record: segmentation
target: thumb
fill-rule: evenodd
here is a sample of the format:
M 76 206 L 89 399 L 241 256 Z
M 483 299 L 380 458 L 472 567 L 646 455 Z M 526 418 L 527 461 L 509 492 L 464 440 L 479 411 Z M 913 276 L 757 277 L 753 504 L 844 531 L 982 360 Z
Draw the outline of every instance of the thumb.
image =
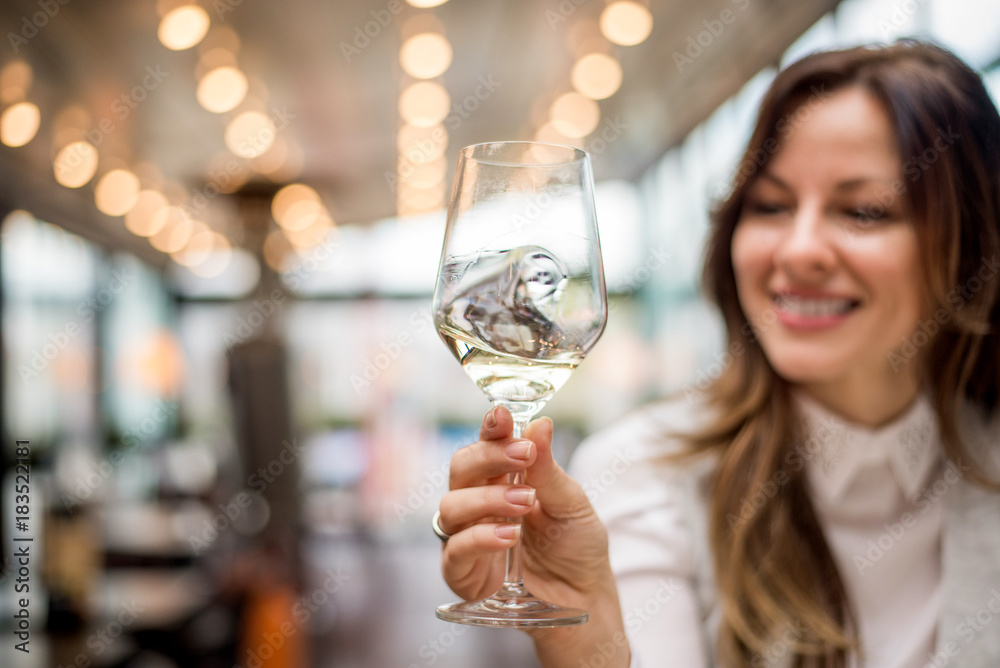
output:
M 566 473 L 555 460 L 552 454 L 553 423 L 549 418 L 543 417 L 529 423 L 522 436 L 530 440 L 536 445 L 537 453 L 534 464 L 526 470 L 525 482 L 536 489 L 536 497 L 545 509 L 548 514 L 557 516 L 567 514 L 574 514 L 579 511 L 582 505 L 587 505 L 588 501 L 581 486 Z

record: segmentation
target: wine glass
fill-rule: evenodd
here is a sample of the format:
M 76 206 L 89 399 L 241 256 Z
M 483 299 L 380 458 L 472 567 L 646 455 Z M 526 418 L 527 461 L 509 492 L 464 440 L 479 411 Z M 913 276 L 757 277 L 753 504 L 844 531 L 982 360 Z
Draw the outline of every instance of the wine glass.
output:
M 533 142 L 494 142 L 465 147 L 459 155 L 433 303 L 434 321 L 438 331 L 463 368 L 494 405 L 506 406 L 514 417 L 513 437 L 520 437 L 526 425 L 564 383 L 599 338 L 607 320 L 607 302 L 593 196 L 592 176 L 588 154 L 576 148 Z M 584 610 L 564 608 L 532 596 L 523 585 L 520 543 L 516 544 L 507 551 L 505 583 L 489 598 L 437 607 L 437 617 L 449 621 L 481 626 L 535 628 L 583 624 L 589 616 Z M 509 483 L 522 484 L 524 473 L 510 474 Z

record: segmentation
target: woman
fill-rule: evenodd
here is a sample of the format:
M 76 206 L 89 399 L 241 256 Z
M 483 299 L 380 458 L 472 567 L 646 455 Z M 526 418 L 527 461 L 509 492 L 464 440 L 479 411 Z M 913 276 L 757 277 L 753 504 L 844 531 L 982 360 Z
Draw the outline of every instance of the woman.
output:
M 849 666 L 1000 666 L 1000 422 L 995 415 L 1000 389 L 1000 118 L 979 77 L 952 54 L 934 45 L 909 41 L 890 46 L 814 54 L 780 72 L 763 101 L 760 116 L 730 194 L 715 213 L 704 273 L 705 285 L 726 320 L 730 365 L 707 390 L 646 408 L 580 447 L 570 477 L 551 459 L 551 423 L 544 418 L 531 424 L 523 440 L 511 440 L 511 416 L 502 408 L 486 413 L 479 442 L 457 452 L 451 465 L 451 490 L 441 501 L 439 527 L 450 535 L 442 556 L 444 577 L 455 592 L 468 599 L 490 594 L 503 576 L 503 549 L 523 540 L 526 587 L 546 600 L 591 611 L 586 626 L 530 632 L 544 666 Z M 503 485 L 506 473 L 524 468 L 528 486 Z M 523 516 L 523 533 L 497 518 Z

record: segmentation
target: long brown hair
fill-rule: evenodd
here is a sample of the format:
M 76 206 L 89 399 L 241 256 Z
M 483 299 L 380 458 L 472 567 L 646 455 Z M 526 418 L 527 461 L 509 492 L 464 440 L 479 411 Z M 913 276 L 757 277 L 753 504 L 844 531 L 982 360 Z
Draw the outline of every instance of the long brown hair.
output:
M 773 371 L 739 303 L 731 255 L 732 237 L 740 219 L 747 190 L 780 147 L 785 134 L 829 94 L 846 87 L 860 87 L 882 104 L 893 126 L 903 167 L 900 192 L 917 233 L 925 292 L 935 323 L 919 356 L 900 355 L 901 363 L 918 365 L 917 371 L 932 393 L 946 456 L 956 460 L 964 455 L 957 422 L 961 406 L 968 403 L 988 415 L 996 409 L 1000 387 L 1000 304 L 997 280 L 983 280 L 980 268 L 1000 257 L 1000 118 L 979 76 L 949 51 L 925 42 L 906 40 L 890 46 L 866 47 L 810 55 L 779 72 L 762 102 L 756 126 L 727 198 L 714 210 L 703 275 L 706 292 L 720 309 L 726 325 L 731 362 L 705 393 L 716 422 L 686 438 L 690 452 L 714 452 L 719 456 L 710 501 L 710 538 L 722 615 L 717 646 L 721 666 L 753 665 L 779 634 L 798 666 L 843 667 L 851 650 L 858 648 L 855 619 L 841 578 L 806 489 L 802 468 L 790 472 L 786 463 L 797 437 L 789 383 Z M 783 484 L 747 517 L 745 502 L 776 479 Z M 984 472 L 974 469 L 972 479 L 990 485 Z

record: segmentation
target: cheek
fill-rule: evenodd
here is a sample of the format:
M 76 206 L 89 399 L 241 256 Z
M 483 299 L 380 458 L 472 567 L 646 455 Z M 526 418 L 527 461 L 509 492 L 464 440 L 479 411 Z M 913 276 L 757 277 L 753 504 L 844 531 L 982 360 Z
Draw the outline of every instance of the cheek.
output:
M 915 327 L 920 319 L 928 314 L 929 310 L 926 297 L 924 294 L 919 266 L 915 262 L 901 267 L 895 274 L 895 282 L 900 318 L 910 321 L 911 327 Z
M 773 258 L 773 251 L 767 234 L 756 226 L 744 223 L 737 226 L 731 245 L 732 262 L 738 288 L 741 294 L 741 300 L 749 296 L 745 291 L 750 290 L 764 280 L 771 267 Z
M 896 311 L 901 315 L 917 317 L 925 310 L 922 274 L 915 234 L 911 228 L 902 228 L 873 241 L 864 251 L 864 255 L 858 254 L 855 264 L 859 274 L 867 275 L 867 281 L 875 291 L 887 295 Z

